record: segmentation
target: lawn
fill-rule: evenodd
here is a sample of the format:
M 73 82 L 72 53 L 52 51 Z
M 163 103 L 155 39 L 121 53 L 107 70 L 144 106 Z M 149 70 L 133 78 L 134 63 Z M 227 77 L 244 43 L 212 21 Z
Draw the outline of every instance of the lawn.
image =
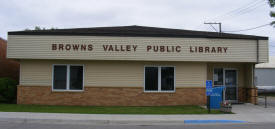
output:
M 0 104 L 0 111 L 5 112 L 30 112 L 51 113 L 68 113 L 89 114 L 208 114 L 208 110 L 205 109 L 199 106 L 146 106 L 142 107 L 130 106 L 106 106 L 108 107 L 100 106 L 55 106 L 35 105 L 26 105 L 6 104 Z M 222 112 L 216 110 L 212 110 L 210 114 L 222 114 Z

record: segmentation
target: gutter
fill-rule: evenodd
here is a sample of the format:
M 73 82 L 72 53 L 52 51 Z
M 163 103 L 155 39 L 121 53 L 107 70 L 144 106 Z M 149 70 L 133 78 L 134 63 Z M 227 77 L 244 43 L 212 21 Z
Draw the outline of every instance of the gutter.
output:
M 257 38 L 256 42 L 257 40 L 256 45 L 256 50 L 257 48 L 256 52 L 257 56 L 256 58 L 257 58 L 256 62 L 258 65 L 259 61 L 259 40 Z

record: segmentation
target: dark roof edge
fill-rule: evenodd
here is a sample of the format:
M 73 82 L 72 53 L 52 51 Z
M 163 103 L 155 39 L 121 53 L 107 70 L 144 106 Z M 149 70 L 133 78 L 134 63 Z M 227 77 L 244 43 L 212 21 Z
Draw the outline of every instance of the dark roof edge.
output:
M 61 33 L 55 32 L 57 33 L 49 32 L 8 32 L 8 35 L 33 35 L 58 36 L 109 36 L 126 37 L 164 37 L 181 38 L 211 38 L 228 39 L 245 39 L 262 40 L 267 40 L 270 38 L 266 37 L 260 36 L 244 35 L 241 36 L 245 36 L 250 36 L 248 37 L 228 36 L 217 35 L 217 36 L 199 35 L 176 35 L 158 34 L 121 34 L 112 34 L 108 33 L 104 34 L 100 33 L 101 34 L 91 33 Z
M 134 25 L 132 26 L 118 26 L 104 27 L 82 28 L 59 29 L 37 30 L 16 31 L 8 32 L 8 35 L 49 35 L 58 36 L 62 35 L 73 36 L 110 36 L 131 37 L 174 37 L 195 38 L 205 38 L 236 39 L 249 39 L 268 40 L 268 37 L 257 36 L 253 35 L 233 34 L 229 33 L 207 32 L 208 31 L 186 30 L 181 29 L 165 28 L 156 27 L 140 26 Z

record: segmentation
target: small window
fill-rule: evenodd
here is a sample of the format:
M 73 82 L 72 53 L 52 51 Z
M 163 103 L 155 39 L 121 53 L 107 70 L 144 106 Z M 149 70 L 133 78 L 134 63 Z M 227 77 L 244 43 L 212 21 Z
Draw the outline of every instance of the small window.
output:
M 146 82 L 145 86 L 145 90 L 150 91 L 157 91 L 158 89 L 158 67 L 146 67 L 145 70 L 145 84 Z
M 214 80 L 214 85 L 223 85 L 223 68 L 214 68 L 214 78 L 213 76 Z
M 53 70 L 53 90 L 83 90 L 83 66 L 73 65 L 54 65 Z
M 145 67 L 145 91 L 174 91 L 174 67 Z
M 83 67 L 81 66 L 70 66 L 70 90 L 82 90 L 83 82 Z
M 173 92 L 174 88 L 174 68 L 172 67 L 161 67 L 161 90 L 171 91 L 172 90 Z
M 66 89 L 67 73 L 67 66 L 55 66 L 54 69 L 54 83 L 53 81 L 54 85 L 53 87 L 54 89 L 58 89 L 65 90 Z

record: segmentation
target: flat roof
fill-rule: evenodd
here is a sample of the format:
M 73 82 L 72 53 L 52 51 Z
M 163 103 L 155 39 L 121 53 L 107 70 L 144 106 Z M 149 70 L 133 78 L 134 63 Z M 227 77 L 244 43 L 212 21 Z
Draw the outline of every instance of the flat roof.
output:
M 131 26 L 125 26 L 105 27 L 83 28 L 60 29 L 35 30 L 15 31 L 8 32 L 8 35 L 64 35 L 91 36 L 124 36 L 133 37 L 131 36 L 138 37 L 174 37 L 193 38 L 212 38 L 233 39 L 247 39 L 264 40 L 268 40 L 268 37 L 259 36 L 251 35 L 236 34 L 224 33 L 214 32 L 202 31 L 186 30 L 180 29 L 162 28 L 156 27 L 138 26 L 135 25 Z

